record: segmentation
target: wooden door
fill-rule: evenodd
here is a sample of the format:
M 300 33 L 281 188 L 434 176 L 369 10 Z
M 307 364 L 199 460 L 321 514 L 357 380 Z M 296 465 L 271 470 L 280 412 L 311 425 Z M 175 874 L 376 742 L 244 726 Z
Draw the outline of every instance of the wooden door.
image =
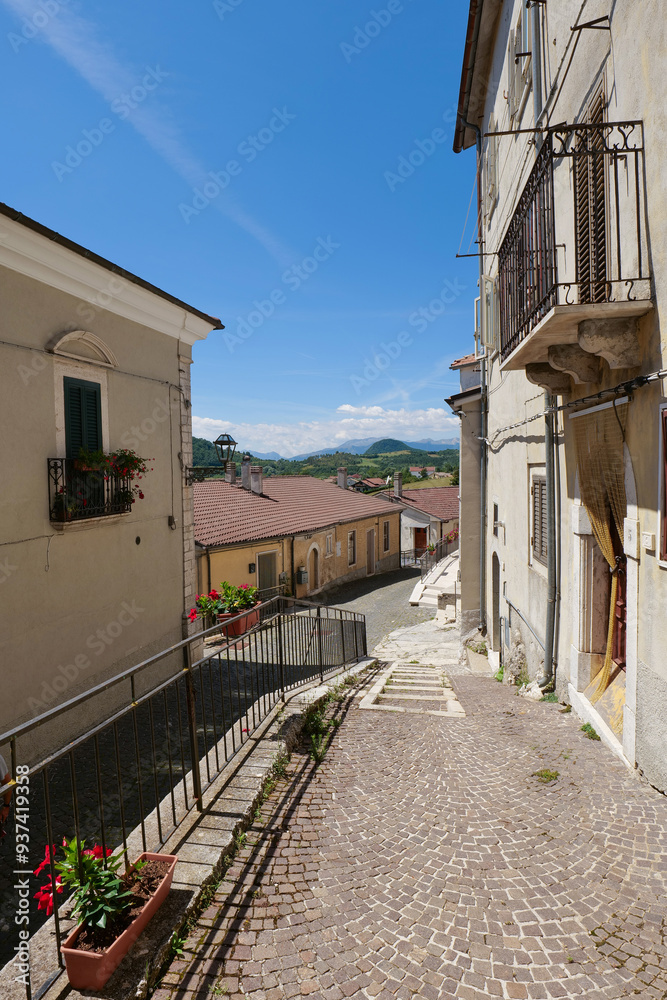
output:
M 276 560 L 276 552 L 260 553 L 257 557 L 258 586 L 261 591 L 271 589 L 277 587 Z
M 415 553 L 417 557 L 421 556 L 427 548 L 427 528 L 414 528 L 414 545 Z

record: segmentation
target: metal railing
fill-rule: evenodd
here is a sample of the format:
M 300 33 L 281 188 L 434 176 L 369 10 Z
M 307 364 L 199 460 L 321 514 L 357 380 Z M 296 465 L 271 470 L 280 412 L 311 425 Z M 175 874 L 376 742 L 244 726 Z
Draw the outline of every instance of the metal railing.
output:
M 449 541 L 445 538 L 441 538 L 434 546 L 432 550 L 427 549 L 420 557 L 421 580 L 423 581 L 435 566 L 439 562 L 453 552 L 458 550 L 458 539 Z
M 194 635 L 1 736 L 0 747 L 10 746 L 12 775 L 27 775 L 30 792 L 30 826 L 28 848 L 21 853 L 27 875 L 44 859 L 45 844 L 60 844 L 64 835 L 117 850 L 141 843 L 143 851 L 160 849 L 192 810 L 202 811 L 202 796 L 286 693 L 366 655 L 365 615 L 278 596 L 265 603 L 263 620 L 249 632 L 211 646 L 205 641 L 219 635 L 234 619 Z M 103 693 L 108 700 L 114 691 L 114 713 L 28 766 L 22 764 L 39 728 L 60 719 L 64 730 L 90 700 Z M 62 897 L 56 895 L 53 915 L 55 952 L 45 967 L 43 943 L 36 951 L 38 967 L 25 987 L 28 1000 L 64 969 L 59 947 L 70 926 L 63 924 Z M 183 655 L 183 668 L 141 693 L 140 676 L 176 653 Z M 53 860 L 31 890 L 30 927 L 33 934 L 46 920 L 32 896 L 44 879 L 56 884 Z M 6 896 L 2 914 L 14 912 L 12 865 L 7 865 L 9 881 L 0 879 L 0 896 Z M 13 957 L 18 929 L 1 937 L 0 968 Z M 24 817 L 16 801 L 16 824 Z
M 644 146 L 642 121 L 553 126 L 547 133 L 499 249 L 499 280 L 501 355 L 504 361 L 555 305 L 648 299 L 652 296 L 646 230 L 646 205 L 643 168 Z
M 131 510 L 133 499 L 130 479 L 107 472 L 82 468 L 79 459 L 48 458 L 49 503 L 50 520 L 56 522 L 65 522 L 124 513 Z

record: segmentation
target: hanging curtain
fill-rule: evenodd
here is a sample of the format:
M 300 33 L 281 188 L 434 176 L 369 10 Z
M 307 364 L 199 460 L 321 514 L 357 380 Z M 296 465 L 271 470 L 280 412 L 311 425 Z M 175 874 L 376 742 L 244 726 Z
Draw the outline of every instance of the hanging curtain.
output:
M 609 684 L 612 670 L 613 643 L 616 601 L 618 594 L 618 567 L 613 538 L 613 526 L 622 544 L 624 543 L 624 521 L 627 511 L 624 469 L 624 432 L 628 403 L 624 402 L 573 416 L 573 425 L 579 482 L 582 502 L 588 514 L 594 536 L 611 572 L 611 587 L 608 630 L 605 657 L 598 686 L 592 700 L 597 701 Z

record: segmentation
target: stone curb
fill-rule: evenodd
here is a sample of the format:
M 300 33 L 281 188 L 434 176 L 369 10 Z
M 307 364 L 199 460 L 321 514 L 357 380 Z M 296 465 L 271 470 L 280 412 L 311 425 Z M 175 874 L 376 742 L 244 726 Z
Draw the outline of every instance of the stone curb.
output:
M 216 882 L 234 848 L 236 836 L 251 825 L 265 785 L 272 773 L 275 762 L 284 753 L 290 753 L 299 740 L 305 710 L 319 702 L 347 677 L 355 677 L 376 662 L 375 658 L 368 657 L 326 678 L 325 684 L 315 682 L 287 695 L 285 701 L 280 701 L 203 795 L 203 812 L 188 815 L 161 850 L 179 856 L 170 893 L 137 942 L 103 989 L 92 994 L 102 1000 L 143 1000 L 154 988 L 170 957 L 172 939 L 198 909 L 206 888 Z M 82 993 L 71 988 L 64 973 L 42 995 L 41 1000 L 90 1000 L 91 993 Z M 25 1000 L 25 987 L 12 984 L 6 1000 Z M 51 920 L 51 931 L 42 944 L 53 951 L 56 945 Z

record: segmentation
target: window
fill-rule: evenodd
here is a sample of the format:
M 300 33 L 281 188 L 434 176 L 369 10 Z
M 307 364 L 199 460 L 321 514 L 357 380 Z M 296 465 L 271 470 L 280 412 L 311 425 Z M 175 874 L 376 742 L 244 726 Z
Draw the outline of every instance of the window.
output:
M 604 302 L 608 297 L 607 274 L 607 230 L 605 157 L 603 153 L 604 141 L 602 129 L 590 129 L 581 134 L 577 141 L 574 159 L 575 219 L 575 244 L 576 278 L 579 288 L 579 300 L 583 303 Z M 603 124 L 605 107 L 604 89 L 602 87 L 589 107 L 586 119 L 590 124 Z
M 482 293 L 480 306 L 481 318 L 481 341 L 482 345 L 489 348 L 493 353 L 500 350 L 499 298 L 496 280 L 486 275 L 482 275 L 481 282 Z
M 81 447 L 92 452 L 102 448 L 101 399 L 101 384 L 68 377 L 64 377 L 65 425 L 66 458 L 78 458 Z
M 547 558 L 547 501 L 546 478 L 541 476 L 535 476 L 532 481 L 531 491 L 532 495 L 532 550 L 533 558 L 542 564 L 546 564 Z
M 499 507 L 497 503 L 493 503 L 493 535 L 498 537 L 499 515 Z
M 350 531 L 348 534 L 348 565 L 354 565 L 356 562 L 356 531 Z
M 333 554 L 333 534 L 327 534 L 326 539 L 326 555 L 329 556 Z
M 514 31 L 510 31 L 510 40 L 508 50 L 508 88 L 510 117 L 519 120 L 523 112 L 527 95 L 531 87 L 532 78 L 531 55 L 531 47 L 532 41 L 530 12 L 522 9 Z
M 488 221 L 491 217 L 497 204 L 498 196 L 497 161 L 497 148 L 498 140 L 495 135 L 488 136 L 484 161 L 484 194 L 485 214 Z M 495 118 L 491 114 L 488 124 L 488 132 L 496 132 Z
M 383 521 L 383 551 L 387 553 L 390 549 L 390 521 Z

